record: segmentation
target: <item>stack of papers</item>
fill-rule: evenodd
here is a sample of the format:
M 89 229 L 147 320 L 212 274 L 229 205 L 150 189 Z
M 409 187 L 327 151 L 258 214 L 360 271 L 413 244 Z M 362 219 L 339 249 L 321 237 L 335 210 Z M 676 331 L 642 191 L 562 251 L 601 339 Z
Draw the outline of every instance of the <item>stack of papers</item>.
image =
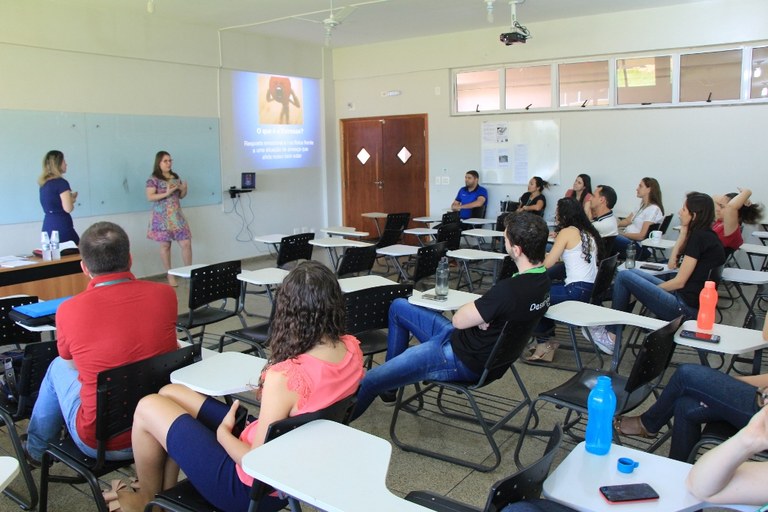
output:
M 13 268 L 35 264 L 37 263 L 37 261 L 24 258 L 25 257 L 14 256 L 0 256 L 0 267 L 5 268 Z

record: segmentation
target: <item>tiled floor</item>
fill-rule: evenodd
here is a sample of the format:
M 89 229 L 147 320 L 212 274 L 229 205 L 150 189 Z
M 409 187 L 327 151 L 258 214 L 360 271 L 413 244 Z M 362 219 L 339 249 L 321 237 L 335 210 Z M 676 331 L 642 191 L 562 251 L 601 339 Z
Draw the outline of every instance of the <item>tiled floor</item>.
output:
M 421 489 L 436 491 L 480 507 L 484 505 L 488 489 L 493 482 L 516 471 L 512 456 L 519 436 L 512 432 L 501 431 L 497 434 L 503 457 L 500 467 L 491 472 L 483 473 L 394 448 L 386 485 L 394 492 L 402 496 L 412 490 Z M 398 436 L 481 460 L 489 456 L 491 452 L 484 439 L 476 434 L 457 429 L 452 426 L 406 415 L 398 428 Z M 533 366 L 517 362 L 516 366 L 529 393 L 535 398 L 539 392 L 564 382 L 573 373 L 545 366 Z M 91 498 L 83 494 L 80 488 L 61 484 L 52 484 L 50 509 L 54 511 L 95 510 Z M 389 427 L 393 409 L 377 400 L 365 414 L 351 426 L 390 440 Z M 488 388 L 495 393 L 506 396 L 519 396 L 519 391 L 510 372 L 505 377 Z M 541 454 L 546 441 L 531 436 L 523 445 L 522 461 L 532 461 Z M 539 428 L 551 428 L 556 421 L 562 421 L 563 413 L 550 406 L 539 411 L 540 419 Z M 248 311 L 268 314 L 267 298 L 249 295 L 247 301 Z M 239 321 L 235 319 L 213 326 L 209 330 L 211 340 L 220 333 L 240 326 Z M 244 268 L 254 269 L 274 265 L 274 259 L 265 257 L 244 263 Z M 187 283 L 181 280 L 177 291 L 180 312 L 186 310 Z M 555 363 L 573 365 L 573 353 L 561 348 L 556 354 Z M 738 323 L 743 316 L 743 310 L 733 309 L 726 312 L 726 322 Z M 674 362 L 698 362 L 694 354 L 680 352 L 675 355 Z M 0 498 L 0 512 L 19 510 L 8 498 Z M 567 438 L 555 462 L 555 466 L 567 453 L 574 443 Z M 565 346 L 570 344 L 565 328 L 558 327 L 558 337 Z M 632 357 L 628 356 L 622 361 L 621 372 L 629 373 Z M 594 357 L 584 353 L 585 365 L 596 366 Z M 7 435 L 0 437 L 0 447 L 8 447 Z M 522 414 L 511 421 L 512 425 L 518 426 L 523 418 Z M 666 454 L 668 447 L 663 445 L 657 453 Z M 13 487 L 23 489 L 18 478 Z M 238 350 L 238 345 L 229 345 L 228 350 Z M 632 446 L 635 440 L 627 438 L 626 443 Z M 360 454 L 361 465 L 365 460 L 365 454 Z M 254 323 L 261 319 L 249 318 Z M 641 407 L 648 407 L 649 401 Z

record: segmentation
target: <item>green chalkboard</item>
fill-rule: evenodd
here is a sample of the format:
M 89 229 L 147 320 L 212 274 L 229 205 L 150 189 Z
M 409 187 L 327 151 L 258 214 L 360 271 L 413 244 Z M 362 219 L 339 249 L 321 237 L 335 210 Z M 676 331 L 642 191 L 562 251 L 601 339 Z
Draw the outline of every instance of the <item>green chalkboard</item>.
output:
M 45 112 L 0 110 L 0 177 L 7 198 L 0 202 L 0 224 L 42 221 L 43 214 L 39 202 L 39 190 L 36 181 L 41 171 L 42 159 L 48 150 L 57 149 L 64 152 L 68 167 L 66 178 L 73 189 L 79 193 L 74 216 L 78 217 L 106 215 L 150 210 L 150 206 L 145 196 L 145 182 L 151 173 L 155 153 L 160 150 L 168 151 L 174 158 L 173 168 L 189 185 L 189 193 L 182 203 L 186 207 L 221 203 L 222 191 L 219 146 L 219 120 L 212 118 Z

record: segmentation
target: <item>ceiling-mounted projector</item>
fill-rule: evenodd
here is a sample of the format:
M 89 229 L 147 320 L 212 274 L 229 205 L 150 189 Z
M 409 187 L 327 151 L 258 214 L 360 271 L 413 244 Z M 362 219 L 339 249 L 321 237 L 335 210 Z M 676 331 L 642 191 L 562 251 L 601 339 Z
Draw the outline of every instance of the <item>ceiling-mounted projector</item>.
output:
M 528 35 L 520 32 L 514 31 L 516 32 L 512 32 L 504 33 L 500 34 L 499 39 L 501 42 L 508 46 L 517 43 L 525 43 L 529 37 Z

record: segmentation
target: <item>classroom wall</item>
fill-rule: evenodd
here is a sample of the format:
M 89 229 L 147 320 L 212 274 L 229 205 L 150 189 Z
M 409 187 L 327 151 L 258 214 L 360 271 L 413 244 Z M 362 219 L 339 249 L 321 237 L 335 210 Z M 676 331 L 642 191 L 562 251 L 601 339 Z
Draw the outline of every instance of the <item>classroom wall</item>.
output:
M 480 167 L 480 128 L 482 121 L 559 119 L 561 128 L 561 184 L 546 193 L 549 198 L 547 216 L 554 215 L 554 205 L 579 173 L 589 173 L 594 184 L 605 183 L 615 187 L 619 196 L 618 211 L 629 211 L 637 206 L 635 191 L 639 179 L 646 175 L 658 178 L 663 188 L 664 203 L 668 213 L 677 212 L 687 191 L 700 190 L 713 194 L 736 190 L 737 185 L 753 188 L 755 199 L 768 203 L 767 163 L 757 155 L 763 154 L 765 130 L 768 126 L 768 105 L 596 110 L 569 112 L 450 116 L 451 69 L 489 64 L 535 62 L 619 53 L 629 53 L 743 42 L 768 40 L 768 3 L 755 0 L 718 0 L 710 2 L 541 23 L 525 23 L 525 4 L 518 11 L 518 19 L 529 28 L 533 36 L 525 45 L 505 46 L 498 41 L 499 28 L 342 49 L 334 51 L 334 78 L 336 90 L 336 116 L 341 118 L 426 112 L 429 116 L 430 156 L 430 211 L 437 214 L 451 203 L 467 169 Z M 489 185 L 489 217 L 498 210 L 498 202 L 508 194 L 515 200 L 526 190 L 522 185 Z M 435 177 L 446 175 L 450 177 L 450 185 L 435 185 Z M 400 96 L 382 97 L 380 91 L 401 90 Z
M 0 4 L 0 109 L 208 117 L 220 117 L 220 70 L 235 69 L 324 78 L 323 49 L 295 43 L 230 32 L 219 33 L 214 28 L 187 24 L 165 18 L 158 12 L 149 16 L 140 4 L 133 15 L 107 7 L 70 8 L 48 0 L 25 0 Z M 243 230 L 243 222 L 234 210 L 227 193 L 220 205 L 183 209 L 192 227 L 194 261 L 211 262 L 249 257 L 266 252 L 265 246 L 251 242 L 252 235 L 268 232 L 292 233 L 295 227 L 319 228 L 326 226 L 326 166 L 319 168 L 258 173 L 256 191 L 242 197 L 250 230 Z M 150 206 L 147 202 L 147 212 L 109 216 L 124 227 L 131 238 L 135 274 L 143 276 L 162 272 L 157 245 L 145 238 Z M 0 225 L 0 254 L 28 253 L 39 244 L 42 210 L 39 223 Z M 240 173 L 249 169 L 236 169 L 230 157 L 233 143 L 226 126 L 222 126 L 221 155 L 221 190 L 240 184 Z M 78 190 L 78 162 L 70 160 L 67 176 L 74 190 Z M 81 233 L 99 217 L 79 217 L 75 211 L 75 227 Z M 34 181 L 41 169 L 18 169 Z M 147 154 L 147 176 L 151 171 L 154 154 Z M 174 265 L 181 265 L 179 250 L 174 249 Z M 159 149 L 175 151 L 159 142 Z M 184 168 L 176 170 L 184 177 Z

